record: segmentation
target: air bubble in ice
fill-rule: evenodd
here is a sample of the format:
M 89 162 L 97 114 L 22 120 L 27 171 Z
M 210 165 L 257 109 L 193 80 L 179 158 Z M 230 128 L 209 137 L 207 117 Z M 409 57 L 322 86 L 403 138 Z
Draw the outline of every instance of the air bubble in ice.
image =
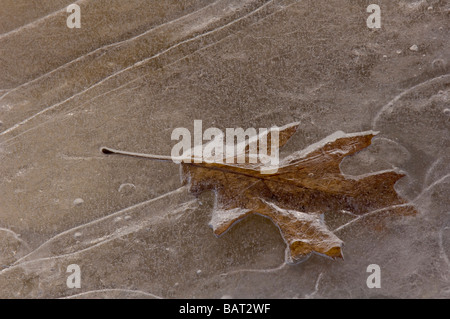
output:
M 446 61 L 443 59 L 442 59 L 439 58 L 432 61 L 432 68 L 436 70 L 444 70 L 446 67 Z
M 136 188 L 134 184 L 128 183 L 124 183 L 119 186 L 118 192 L 122 194 L 123 195 L 129 195 L 134 192 Z
M 84 200 L 81 198 L 76 198 L 73 202 L 74 207 L 75 206 L 78 206 L 84 203 Z

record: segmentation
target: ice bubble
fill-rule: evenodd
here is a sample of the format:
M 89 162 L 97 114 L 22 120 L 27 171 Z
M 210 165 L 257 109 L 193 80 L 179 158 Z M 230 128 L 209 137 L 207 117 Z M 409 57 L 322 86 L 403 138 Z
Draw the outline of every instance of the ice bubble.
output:
M 416 52 L 419 50 L 418 46 L 416 44 L 412 45 L 409 49 L 410 50 Z
M 129 195 L 134 192 L 136 188 L 134 184 L 128 183 L 124 183 L 119 186 L 118 192 L 122 194 L 123 195 Z
M 84 203 L 84 200 L 81 198 L 76 198 L 73 202 L 74 207 L 75 206 L 78 206 Z

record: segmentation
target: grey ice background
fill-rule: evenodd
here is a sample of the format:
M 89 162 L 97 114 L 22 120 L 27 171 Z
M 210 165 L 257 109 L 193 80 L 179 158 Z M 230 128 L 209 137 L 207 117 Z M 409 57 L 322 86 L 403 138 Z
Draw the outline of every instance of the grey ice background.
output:
M 449 4 L 444 1 L 304 1 L 220 0 L 158 1 L 80 0 L 82 29 L 67 29 L 65 8 L 72 1 L 0 1 L 0 296 L 6 298 L 108 297 L 219 298 L 365 298 L 390 297 L 450 298 L 449 137 Z M 194 119 L 202 119 L 204 127 L 267 127 L 301 121 L 300 129 L 285 148 L 283 155 L 303 148 L 334 132 L 381 131 L 369 148 L 343 162 L 342 172 L 354 175 L 397 167 L 408 174 L 395 185 L 398 192 L 417 207 L 418 216 L 385 218 L 385 227 L 379 230 L 359 220 L 341 229 L 337 235 L 345 241 L 343 261 L 333 261 L 315 255 L 299 265 L 284 265 L 284 244 L 275 225 L 257 215 L 243 221 L 217 240 L 208 226 L 214 194 L 204 194 L 196 200 L 180 184 L 178 167 L 174 164 L 118 157 L 106 157 L 98 152 L 101 145 L 133 151 L 169 155 L 173 143 L 169 136 L 175 127 L 192 128 Z M 366 7 L 373 2 L 382 7 L 382 29 L 373 31 L 366 27 Z M 382 286 L 379 290 L 366 288 L 367 266 L 374 263 L 381 266 Z M 66 288 L 67 268 L 69 264 L 78 264 L 83 272 L 81 289 Z M 331 230 L 342 225 L 342 219 L 330 212 L 325 219 Z

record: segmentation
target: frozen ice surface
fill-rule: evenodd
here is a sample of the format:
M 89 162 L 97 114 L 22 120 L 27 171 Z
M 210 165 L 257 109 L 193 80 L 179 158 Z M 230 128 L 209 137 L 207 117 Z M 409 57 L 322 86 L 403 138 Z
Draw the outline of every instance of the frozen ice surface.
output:
M 385 1 L 382 7 L 382 29 L 372 31 L 366 27 L 366 1 L 224 0 L 155 1 L 81 0 L 81 29 L 68 29 L 66 6 L 73 1 L 41 1 L 39 6 L 27 0 L 7 1 L 0 11 L 0 198 L 0 297 L 41 298 L 160 298 L 195 297 L 340 298 L 412 297 L 450 298 L 450 197 L 449 42 L 448 5 L 440 1 Z M 396 167 L 408 174 L 395 185 L 398 192 L 417 207 L 418 215 L 405 217 L 379 216 L 376 225 L 363 219 L 352 222 L 351 213 L 326 212 L 324 221 L 344 242 L 344 261 L 334 261 L 315 254 L 299 265 L 284 265 L 284 244 L 277 227 L 261 216 L 249 216 L 220 238 L 214 236 L 209 224 L 214 201 L 208 192 L 195 199 L 180 183 L 179 168 L 172 163 L 108 156 L 98 152 L 102 145 L 137 152 L 169 155 L 175 142 L 169 138 L 174 127 L 192 128 L 195 119 L 203 119 L 203 128 L 268 127 L 300 121 L 300 127 L 283 151 L 285 155 L 298 151 L 337 131 L 355 133 L 372 130 L 379 131 L 371 146 L 341 163 L 344 174 L 358 175 Z M 81 289 L 67 288 L 67 265 L 78 264 L 81 270 Z M 381 267 L 381 289 L 368 289 L 366 282 L 370 263 Z M 73 205 L 76 198 L 83 199 L 82 205 Z M 414 43 L 420 51 L 408 50 Z

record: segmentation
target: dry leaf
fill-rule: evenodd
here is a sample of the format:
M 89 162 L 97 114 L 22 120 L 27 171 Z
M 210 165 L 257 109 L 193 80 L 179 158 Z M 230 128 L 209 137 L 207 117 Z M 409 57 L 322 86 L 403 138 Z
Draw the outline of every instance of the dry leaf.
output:
M 390 206 L 396 212 L 406 214 L 415 213 L 414 208 L 405 204 L 394 189 L 394 183 L 404 175 L 394 171 L 385 171 L 353 178 L 345 176 L 341 173 L 339 165 L 343 158 L 369 146 L 373 137 L 376 133 L 372 131 L 349 134 L 337 132 L 299 152 L 297 152 L 282 160 L 276 173 L 269 174 L 260 172 L 263 165 L 260 161 L 253 164 L 248 164 L 249 140 L 245 141 L 246 163 L 240 164 L 227 164 L 223 155 L 223 161 L 218 161 L 216 153 L 213 158 L 204 158 L 201 163 L 181 163 L 183 183 L 190 185 L 190 191 L 195 194 L 210 190 L 215 191 L 216 201 L 210 224 L 215 234 L 219 236 L 226 232 L 238 221 L 251 214 L 258 214 L 268 218 L 278 227 L 287 247 L 286 261 L 292 263 L 311 253 L 316 253 L 333 258 L 342 258 L 342 241 L 324 224 L 323 214 L 332 211 L 348 211 L 357 215 L 361 215 Z M 279 147 L 283 146 L 296 131 L 299 123 L 292 123 L 279 129 Z M 146 155 L 119 151 L 104 148 L 102 152 L 138 156 Z M 191 158 L 192 149 L 182 155 L 183 158 Z M 268 133 L 267 149 L 271 145 L 270 140 L 273 130 Z

